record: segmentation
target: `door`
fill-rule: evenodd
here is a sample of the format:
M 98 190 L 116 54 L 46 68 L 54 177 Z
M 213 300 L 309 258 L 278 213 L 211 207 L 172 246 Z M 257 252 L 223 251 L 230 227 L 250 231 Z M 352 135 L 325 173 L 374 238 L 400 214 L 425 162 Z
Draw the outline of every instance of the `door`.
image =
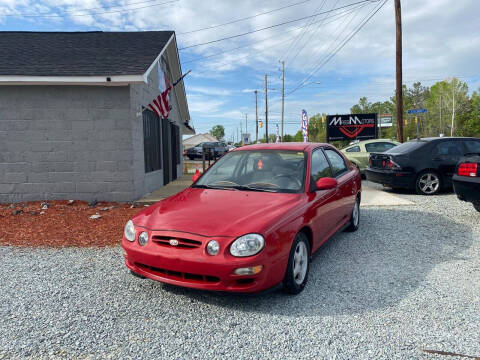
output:
M 351 216 L 355 200 L 354 177 L 352 176 L 352 172 L 347 165 L 342 155 L 332 148 L 325 149 L 325 153 L 331 165 L 333 175 L 338 181 L 338 192 L 339 201 L 338 210 L 339 222 L 343 223 L 345 221 Z
M 432 159 L 434 163 L 436 168 L 442 177 L 444 182 L 445 187 L 451 186 L 452 178 L 456 168 L 456 166 L 460 159 L 465 153 L 461 140 L 456 139 L 442 141 L 437 143 L 433 150 L 433 157 Z
M 310 178 L 311 190 L 309 194 L 309 198 L 310 204 L 308 213 L 309 215 L 314 236 L 313 252 L 336 230 L 336 226 L 340 219 L 338 212 L 338 189 L 314 191 L 314 185 L 317 180 L 324 177 L 333 177 L 332 171 L 329 162 L 328 162 L 322 149 L 318 148 L 312 152 L 310 162 Z
M 170 162 L 169 139 L 170 130 L 169 125 L 169 121 L 166 119 L 162 119 L 162 148 L 163 170 L 163 176 L 164 182 L 163 180 L 164 185 L 168 184 L 171 178 L 170 167 L 171 167 Z

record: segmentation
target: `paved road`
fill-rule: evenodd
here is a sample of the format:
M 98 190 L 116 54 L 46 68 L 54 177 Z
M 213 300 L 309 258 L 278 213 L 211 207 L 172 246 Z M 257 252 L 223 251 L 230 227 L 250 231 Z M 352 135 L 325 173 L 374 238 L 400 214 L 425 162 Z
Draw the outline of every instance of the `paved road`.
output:
M 459 202 L 452 193 L 429 198 L 406 194 L 392 194 L 413 202 L 417 205 L 372 207 L 362 208 L 361 227 L 357 233 L 342 233 L 335 236 L 314 257 L 309 282 L 304 292 L 297 297 L 284 295 L 279 289 L 251 296 L 211 293 L 178 288 L 131 277 L 123 266 L 121 248 L 99 249 L 24 249 L 0 247 L 0 358 L 83 358 L 202 359 L 218 358 L 239 359 L 318 359 L 323 358 L 354 359 L 443 359 L 447 357 L 423 353 L 422 349 L 480 356 L 480 215 L 468 204 Z

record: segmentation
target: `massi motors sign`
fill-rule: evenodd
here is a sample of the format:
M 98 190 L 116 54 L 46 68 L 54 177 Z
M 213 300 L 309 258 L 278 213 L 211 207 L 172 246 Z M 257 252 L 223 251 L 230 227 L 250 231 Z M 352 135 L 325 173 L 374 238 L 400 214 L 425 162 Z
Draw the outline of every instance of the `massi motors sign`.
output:
M 347 115 L 331 115 L 327 116 L 327 141 L 352 140 L 356 139 L 360 140 L 373 139 L 377 138 L 377 114 L 351 114 Z

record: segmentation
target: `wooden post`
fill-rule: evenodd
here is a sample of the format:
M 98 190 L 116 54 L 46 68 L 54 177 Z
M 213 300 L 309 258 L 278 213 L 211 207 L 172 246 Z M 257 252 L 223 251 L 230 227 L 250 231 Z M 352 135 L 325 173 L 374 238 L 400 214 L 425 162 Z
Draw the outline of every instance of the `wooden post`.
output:
M 403 143 L 403 99 L 402 76 L 402 35 L 401 12 L 401 7 L 400 0 L 395 0 L 395 10 L 396 32 L 396 101 L 397 123 L 397 137 L 399 142 Z

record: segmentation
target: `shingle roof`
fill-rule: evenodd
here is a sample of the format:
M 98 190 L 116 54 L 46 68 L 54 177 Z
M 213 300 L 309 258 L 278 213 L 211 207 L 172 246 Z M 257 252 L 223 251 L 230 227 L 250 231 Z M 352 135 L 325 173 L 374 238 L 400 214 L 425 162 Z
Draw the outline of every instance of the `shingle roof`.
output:
M 172 35 L 173 31 L 154 31 L 152 32 L 0 32 L 0 75 L 49 76 L 98 76 L 121 75 L 140 75 L 144 73 L 157 57 Z

